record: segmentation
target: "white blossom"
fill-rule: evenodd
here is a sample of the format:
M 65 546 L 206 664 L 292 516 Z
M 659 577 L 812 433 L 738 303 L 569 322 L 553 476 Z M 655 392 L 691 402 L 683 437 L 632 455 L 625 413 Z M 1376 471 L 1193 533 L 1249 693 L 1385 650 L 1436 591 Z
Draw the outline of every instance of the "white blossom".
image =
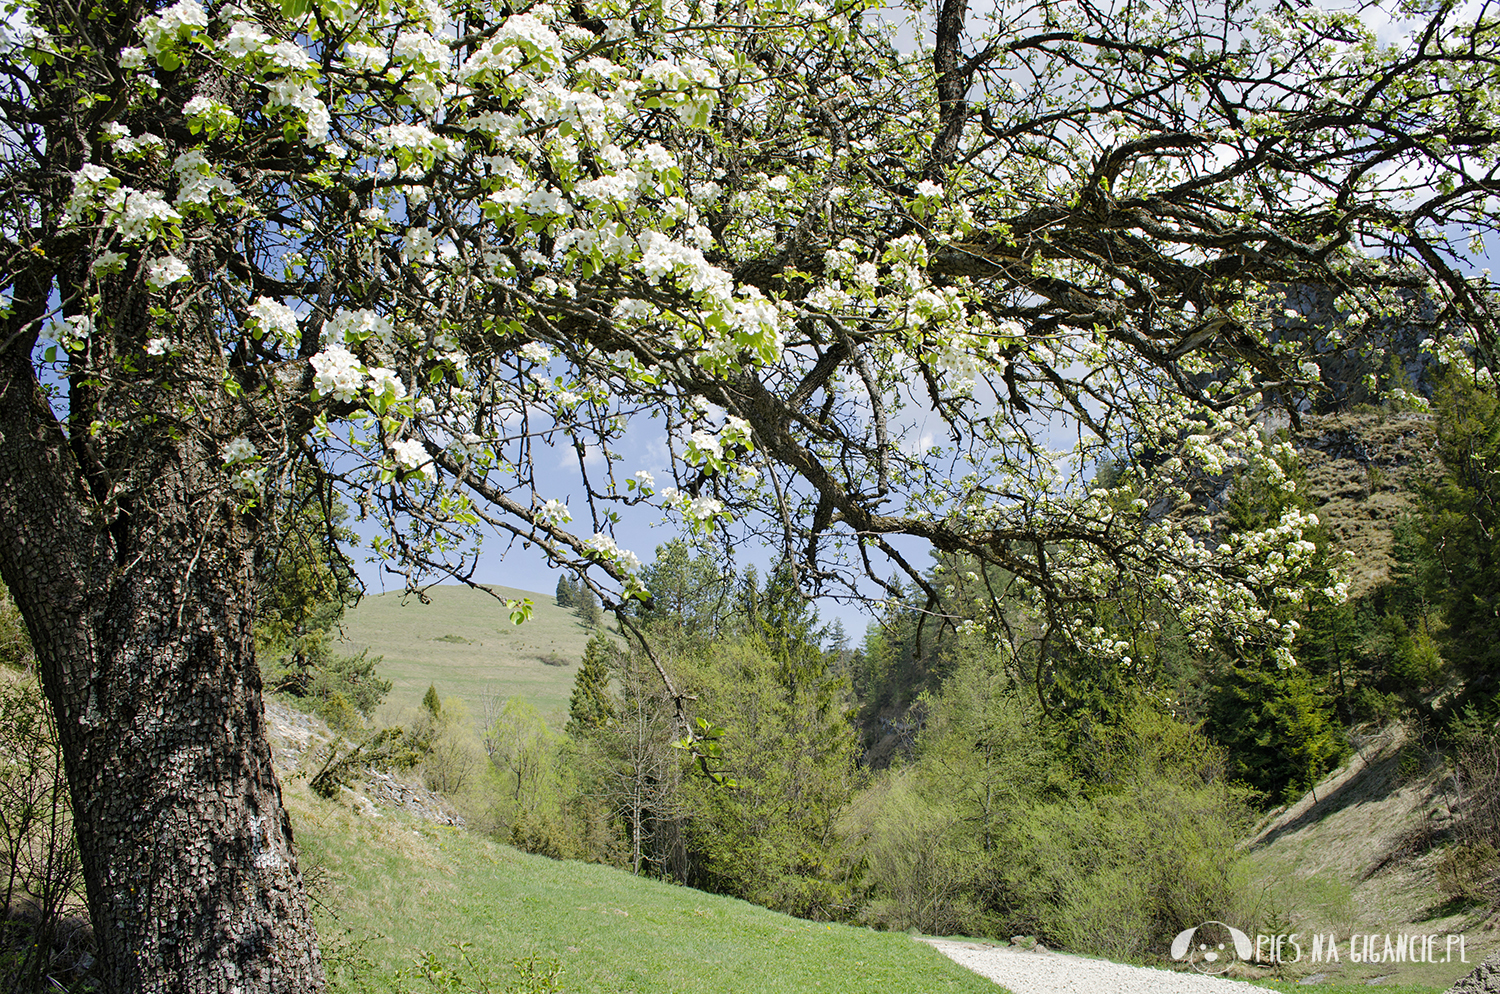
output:
M 145 52 L 157 58 L 169 47 L 186 34 L 199 30 L 206 30 L 208 23 L 207 15 L 198 0 L 179 0 L 181 1 L 158 15 L 146 19 L 139 25 Z
M 584 545 L 602 559 L 613 562 L 632 574 L 641 568 L 641 561 L 633 552 L 619 548 L 614 539 L 602 533 L 596 533 L 589 539 L 585 540 Z
M 549 526 L 563 524 L 570 522 L 572 517 L 569 509 L 565 503 L 554 499 L 546 501 L 542 508 L 536 515 L 536 523 Z
M 354 356 L 340 345 L 329 345 L 310 360 L 315 373 L 314 389 L 318 395 L 335 397 L 342 402 L 351 402 L 364 384 L 363 368 Z
M 237 58 L 244 58 L 254 54 L 271 43 L 271 38 L 257 24 L 247 21 L 236 21 L 231 27 L 229 32 L 220 44 L 219 50 L 225 54 Z
M 159 192 L 153 190 L 137 191 L 121 188 L 107 203 L 106 223 L 112 223 L 117 227 L 122 242 L 129 244 L 145 241 L 158 236 L 169 226 L 180 224 L 183 218 L 163 197 Z
M 248 309 L 250 319 L 256 324 L 262 333 L 288 348 L 293 348 L 301 341 L 297 315 L 291 308 L 283 303 L 261 295 Z
M 389 401 L 398 400 L 406 396 L 406 387 L 394 370 L 383 367 L 373 367 L 368 370 L 368 389 L 371 395 L 383 398 Z
M 723 503 L 714 497 L 701 496 L 691 499 L 684 508 L 684 513 L 690 518 L 696 521 L 703 522 L 709 521 L 723 513 Z
M 248 438 L 240 436 L 225 444 L 221 450 L 221 456 L 225 465 L 233 465 L 259 458 L 258 450 Z
M 419 441 L 411 439 L 394 442 L 391 447 L 392 456 L 398 466 L 409 472 L 423 476 L 431 475 L 432 463 L 427 454 L 425 446 Z
M 408 262 L 421 262 L 430 261 L 433 257 L 436 243 L 429 229 L 425 227 L 414 227 L 408 229 L 404 238 L 402 253 L 403 259 Z
M 216 173 L 212 164 L 200 150 L 194 149 L 183 153 L 174 161 L 173 168 L 178 177 L 179 191 L 175 202 L 178 207 L 211 204 L 215 197 L 232 197 L 238 195 L 238 191 L 234 184 Z
M 91 264 L 91 271 L 96 278 L 119 272 L 123 269 L 126 257 L 123 253 L 107 250 L 97 255 Z
M 369 309 L 363 308 L 351 311 L 341 307 L 330 320 L 325 321 L 322 332 L 324 341 L 333 343 L 342 342 L 354 343 L 371 338 L 383 343 L 389 343 L 394 335 L 394 327 L 389 319 Z
M 190 274 L 188 265 L 174 256 L 169 255 L 152 260 L 147 265 L 146 282 L 153 289 L 160 290 L 171 284 L 188 278 Z

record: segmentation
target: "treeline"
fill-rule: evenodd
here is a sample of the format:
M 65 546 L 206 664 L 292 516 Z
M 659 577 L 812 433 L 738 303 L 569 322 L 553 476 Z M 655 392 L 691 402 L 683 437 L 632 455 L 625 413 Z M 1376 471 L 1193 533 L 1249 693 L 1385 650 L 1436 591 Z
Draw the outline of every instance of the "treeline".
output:
M 458 798 L 471 823 L 515 845 L 552 856 L 596 861 L 741 898 L 804 917 L 946 933 L 1037 936 L 1044 943 L 1127 956 L 1147 956 L 1188 921 L 1237 912 L 1248 922 L 1258 911 L 1242 898 L 1231 853 L 1252 816 L 1247 791 L 1231 782 L 1224 752 L 1144 694 L 1130 689 L 1091 721 L 1063 722 L 1045 707 L 1015 661 L 982 628 L 941 625 L 919 638 L 921 611 L 900 608 L 852 648 L 837 625 L 823 625 L 786 568 L 738 573 L 713 554 L 675 542 L 662 547 L 642 576 L 655 601 L 629 618 L 651 647 L 601 631 L 590 641 L 576 679 L 566 729 L 551 730 L 518 698 L 496 706 L 476 736 L 487 762 Z M 892 729 L 903 745 L 873 764 L 869 740 L 878 728 Z M 656 665 L 667 671 L 680 697 L 672 698 Z
M 1351 728 L 1402 721 L 1414 730 L 1413 770 L 1447 763 L 1455 798 L 1453 827 L 1424 841 L 1443 850 L 1441 886 L 1453 897 L 1493 902 L 1497 869 L 1496 671 L 1500 618 L 1500 403 L 1472 383 L 1448 380 L 1432 401 L 1439 462 L 1412 494 L 1411 513 L 1397 524 L 1396 566 L 1388 583 L 1348 599 L 1345 558 L 1323 524 L 1311 525 L 1317 502 L 1289 445 L 1277 471 L 1235 479 L 1213 521 L 1218 540 L 1275 542 L 1285 520 L 1303 521 L 1296 552 L 1309 560 L 1309 590 L 1256 589 L 1264 631 L 1193 642 L 1161 589 L 1118 588 L 1073 612 L 1068 631 L 1114 647 L 1106 656 L 1080 648 L 1081 638 L 1048 640 L 1039 610 L 1002 575 L 950 557 L 935 557 L 926 579 L 939 598 L 899 598 L 857 646 L 819 622 L 785 569 L 738 575 L 713 555 L 673 542 L 644 575 L 655 606 L 632 617 L 655 656 L 625 638 L 599 634 L 590 642 L 561 735 L 513 701 L 492 725 L 488 776 L 507 785 L 479 818 L 496 835 L 540 853 L 605 862 L 808 916 L 943 933 L 1031 936 L 1067 948 L 1120 956 L 1152 956 L 1185 924 L 1226 915 L 1248 924 L 1275 915 L 1242 881 L 1234 848 L 1259 811 L 1302 794 L 1348 755 Z M 1116 487 L 1134 468 L 1122 464 L 1102 471 Z M 681 721 L 697 722 L 697 743 L 682 742 Z M 681 700 L 669 697 L 657 663 L 675 680 Z M 1276 632 L 1296 631 L 1290 655 Z
M 1252 927 L 1277 915 L 1242 878 L 1236 846 L 1260 810 L 1301 794 L 1348 754 L 1348 730 L 1363 724 L 1408 723 L 1422 764 L 1447 763 L 1456 816 L 1444 835 L 1429 837 L 1445 896 L 1494 903 L 1500 864 L 1500 685 L 1500 401 L 1471 382 L 1446 379 L 1431 401 L 1437 460 L 1411 493 L 1411 513 L 1396 524 L 1396 565 L 1387 584 L 1346 599 L 1344 558 L 1324 525 L 1307 525 L 1298 539 L 1314 580 L 1308 592 L 1257 589 L 1269 632 L 1296 630 L 1290 659 L 1275 638 L 1232 633 L 1206 643 L 1189 640 L 1164 590 L 1118 586 L 1063 619 L 1071 638 L 1051 638 L 1046 617 L 1007 576 L 956 557 L 934 556 L 923 595 L 896 598 L 858 644 L 818 618 L 787 567 L 739 572 L 715 552 L 672 541 L 642 573 L 653 605 L 634 608 L 624 632 L 606 630 L 588 587 L 560 581 L 558 597 L 595 627 L 577 675 L 565 728 L 552 729 L 525 699 L 488 700 L 479 715 L 433 688 L 402 728 L 376 729 L 369 718 L 388 689 L 368 656 L 338 657 L 330 634 L 353 594 L 352 576 L 335 553 L 338 533 L 291 509 L 264 575 L 258 646 L 265 685 L 325 717 L 344 737 L 309 775 L 330 795 L 368 764 L 411 767 L 461 807 L 472 827 L 535 853 L 593 861 L 738 897 L 805 917 L 935 933 L 1033 937 L 1050 946 L 1132 959 L 1156 956 L 1182 927 L 1213 918 Z M 0 653 L 13 668 L 0 693 L 0 839 L 6 846 L 7 965 L 19 990 L 66 969 L 55 959 L 81 921 L 65 798 L 48 716 L 27 667 L 29 650 L 14 610 L 0 603 Z M 1274 541 L 1280 521 L 1317 511 L 1301 465 L 1287 447 L 1277 471 L 1234 479 L 1213 521 L 1218 540 Z M 1143 468 L 1125 460 L 1100 472 L 1115 487 Z

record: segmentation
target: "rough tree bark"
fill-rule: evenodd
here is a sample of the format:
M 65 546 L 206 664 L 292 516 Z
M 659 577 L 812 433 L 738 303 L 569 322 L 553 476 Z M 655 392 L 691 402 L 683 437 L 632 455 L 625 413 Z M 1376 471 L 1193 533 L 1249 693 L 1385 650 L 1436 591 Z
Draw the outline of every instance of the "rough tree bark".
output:
M 81 13 L 67 3 L 38 3 L 29 18 L 66 42 L 62 58 L 36 60 L 33 76 L 13 72 L 0 98 L 10 131 L 4 162 L 12 237 L 4 264 L 12 295 L 0 321 L 0 571 L 24 616 L 59 730 L 98 955 L 98 978 L 104 992 L 296 993 L 324 988 L 318 947 L 267 742 L 252 633 L 258 521 L 224 469 L 223 444 L 270 420 L 263 387 L 230 391 L 221 300 L 206 288 L 170 310 L 151 308 L 142 258 L 108 280 L 90 273 L 98 248 L 64 219 L 74 171 L 101 156 L 101 128 L 123 114 L 113 54 L 132 41 L 151 3 L 126 2 Z M 180 124 L 180 106 L 199 90 L 228 94 L 232 88 L 212 66 L 164 76 L 158 99 L 126 115 L 129 130 L 159 136 L 167 164 L 192 136 Z M 242 232 L 189 219 L 181 256 L 204 287 L 224 272 L 226 255 Z M 96 321 L 67 344 L 67 362 L 35 361 L 47 315 L 73 312 L 88 294 Z M 171 196 L 171 170 L 142 161 L 139 177 Z M 150 345 L 152 339 L 173 341 L 174 354 Z M 282 431 L 301 431 L 293 419 L 281 418 Z
M 0 354 L 0 572 L 15 594 L 35 644 L 45 690 L 56 713 L 72 794 L 91 916 L 99 948 L 99 977 L 105 991 L 300 992 L 323 988 L 320 957 L 264 732 L 261 693 L 252 640 L 255 526 L 211 476 L 217 459 L 189 438 L 149 431 L 154 447 L 137 449 L 140 487 L 126 506 L 107 512 L 35 381 L 24 336 Z

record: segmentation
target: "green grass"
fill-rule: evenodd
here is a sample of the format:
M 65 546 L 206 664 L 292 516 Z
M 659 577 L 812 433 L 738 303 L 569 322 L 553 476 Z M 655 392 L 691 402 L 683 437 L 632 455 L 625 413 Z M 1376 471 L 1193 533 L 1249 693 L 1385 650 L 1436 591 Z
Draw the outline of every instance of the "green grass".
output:
M 501 587 L 494 588 L 502 597 L 531 599 L 536 604 L 532 619 L 520 626 L 513 625 L 503 604 L 481 591 L 459 586 L 438 586 L 429 589 L 429 605 L 395 592 L 365 598 L 345 615 L 340 651 L 353 652 L 365 648 L 384 657 L 376 672 L 393 683 L 386 705 L 396 711 L 417 706 L 429 685 L 434 685 L 442 698 L 457 697 L 465 701 L 476 720 L 482 716 L 485 695 L 522 696 L 530 700 L 554 729 L 564 724 L 573 681 L 590 632 L 569 609 L 558 608 L 552 596 Z
M 453 964 L 460 959 L 449 944 L 466 942 L 472 967 L 461 970 L 471 984 L 477 979 L 505 991 L 513 978 L 512 961 L 530 955 L 561 963 L 561 990 L 605 994 L 650 994 L 751 991 L 764 994 L 900 992 L 994 994 L 1001 990 L 906 935 L 799 920 L 739 901 L 636 877 L 610 868 L 531 856 L 461 831 L 410 820 L 397 813 L 366 819 L 337 804 L 314 798 L 300 782 L 287 785 L 287 796 L 318 914 L 334 992 L 393 990 L 394 972 L 428 951 Z M 416 981 L 413 991 L 430 989 Z

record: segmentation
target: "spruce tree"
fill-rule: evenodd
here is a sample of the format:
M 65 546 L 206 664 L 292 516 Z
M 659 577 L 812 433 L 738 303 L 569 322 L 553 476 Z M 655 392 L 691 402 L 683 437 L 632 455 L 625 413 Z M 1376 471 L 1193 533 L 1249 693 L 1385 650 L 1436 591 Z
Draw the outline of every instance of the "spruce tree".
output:
M 580 668 L 576 676 L 569 707 L 570 718 L 566 727 L 568 734 L 576 738 L 593 730 L 607 727 L 615 718 L 613 705 L 609 695 L 610 663 L 613 648 L 609 638 L 597 631 L 587 644 Z
M 572 608 L 577 605 L 578 593 L 578 586 L 572 578 L 565 574 L 559 579 L 556 587 L 555 598 L 557 606 L 563 608 Z
M 597 627 L 602 624 L 603 619 L 598 599 L 591 588 L 586 585 L 580 585 L 576 608 L 576 613 L 583 623 L 591 628 Z

